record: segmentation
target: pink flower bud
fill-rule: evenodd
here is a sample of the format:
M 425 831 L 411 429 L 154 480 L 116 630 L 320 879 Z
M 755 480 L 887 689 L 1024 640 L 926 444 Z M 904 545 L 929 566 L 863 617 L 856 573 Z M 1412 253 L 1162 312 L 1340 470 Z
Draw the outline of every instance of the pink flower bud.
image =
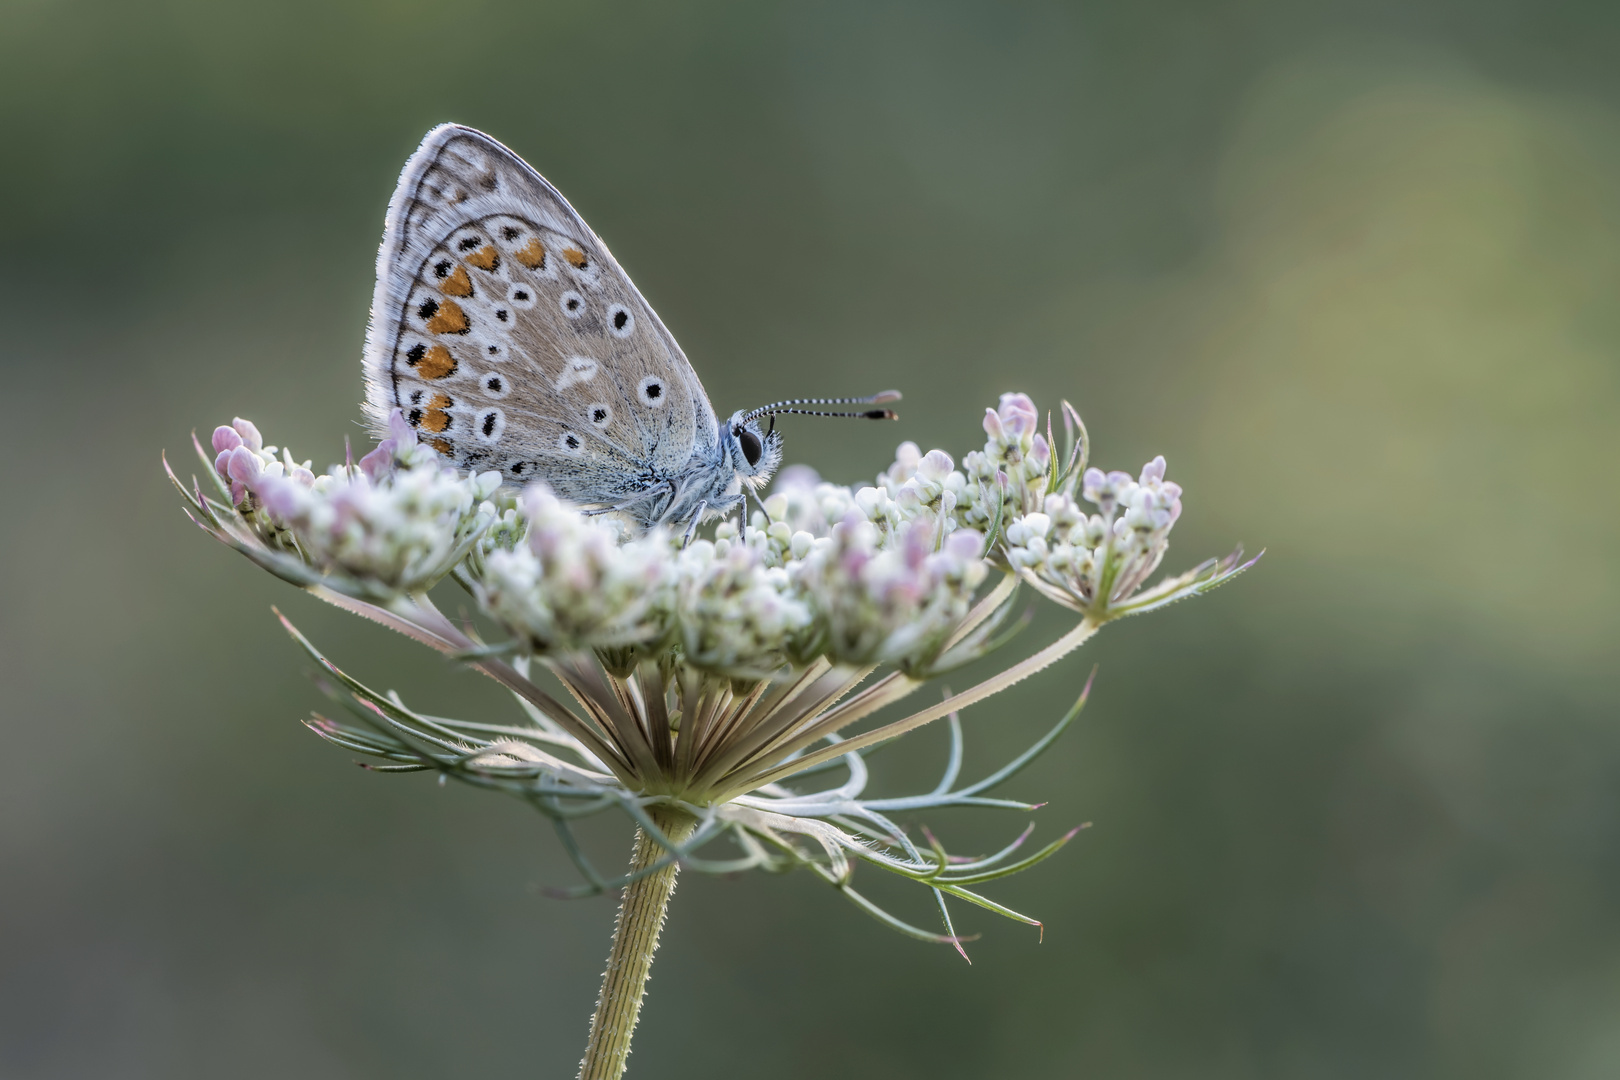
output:
M 238 417 L 233 420 L 232 426 L 240 437 L 243 443 L 253 450 L 263 449 L 263 441 L 259 431 L 252 422 Z
M 919 527 L 915 527 L 907 530 L 903 540 L 902 554 L 907 567 L 914 571 L 920 568 L 931 553 L 931 538 L 928 534 L 929 530 Z
M 1001 423 L 1013 436 L 1019 438 L 1034 431 L 1038 425 L 1039 413 L 1028 395 L 1021 393 L 1006 393 L 1001 396 L 999 411 Z
M 285 521 L 293 518 L 299 513 L 301 501 L 298 486 L 282 477 L 266 476 L 254 488 L 265 510 L 274 516 Z
M 233 427 L 221 425 L 214 430 L 211 441 L 213 449 L 221 455 L 242 445 L 243 441 L 241 437 Z
M 920 449 L 915 442 L 907 441 L 900 444 L 897 449 L 895 463 L 890 473 L 899 481 L 908 478 L 917 471 L 921 458 Z
M 244 499 L 252 481 L 256 479 L 263 468 L 263 462 L 245 445 L 241 445 L 216 459 L 216 467 L 222 474 L 231 480 L 231 493 L 233 504 L 240 504 Z
M 263 471 L 263 461 L 246 446 L 239 446 L 231 451 L 227 464 L 226 472 L 232 480 L 246 483 L 256 478 Z
M 977 561 L 983 548 L 983 536 L 973 530 L 960 528 L 949 534 L 943 547 L 944 552 L 953 558 L 963 561 Z
M 396 409 L 390 414 L 389 421 L 390 436 L 395 445 L 395 452 L 417 445 L 418 441 L 417 433 L 405 418 L 401 411 Z
M 915 472 L 924 480 L 939 483 L 944 481 L 954 469 L 954 463 L 948 453 L 938 449 L 932 449 L 918 463 Z
M 1044 472 L 1050 461 L 1050 451 L 1045 437 L 1040 434 L 1035 434 L 1029 458 Z
M 358 464 L 365 476 L 374 484 L 378 484 L 390 474 L 393 466 L 395 445 L 393 440 L 385 440 L 361 458 Z
M 987 408 L 983 424 L 985 432 L 994 440 L 1000 440 L 1004 438 L 1004 430 L 1001 418 L 994 409 Z

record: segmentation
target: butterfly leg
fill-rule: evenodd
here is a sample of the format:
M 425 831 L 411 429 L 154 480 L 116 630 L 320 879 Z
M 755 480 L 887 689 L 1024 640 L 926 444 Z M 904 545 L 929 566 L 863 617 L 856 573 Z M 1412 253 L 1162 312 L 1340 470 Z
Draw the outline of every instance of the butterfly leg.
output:
M 769 517 L 768 513 L 765 509 L 765 505 L 756 487 L 750 486 L 747 492 L 752 495 L 756 504 L 761 512 L 766 514 L 767 522 L 767 527 L 769 523 Z M 746 513 L 746 497 L 744 496 L 743 505 L 739 513 Z
M 698 506 L 685 533 L 682 545 L 683 549 L 690 544 L 695 535 L 703 513 L 709 504 L 703 500 Z

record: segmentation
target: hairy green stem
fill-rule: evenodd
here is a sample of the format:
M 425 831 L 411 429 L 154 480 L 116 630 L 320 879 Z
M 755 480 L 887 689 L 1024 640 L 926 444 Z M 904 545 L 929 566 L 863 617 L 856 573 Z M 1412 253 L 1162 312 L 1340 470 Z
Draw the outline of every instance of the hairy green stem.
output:
M 625 886 L 597 1006 L 591 1022 L 587 1048 L 580 1067 L 579 1080 L 616 1080 L 623 1075 L 652 963 L 679 868 L 674 862 Z M 649 812 L 653 821 L 674 844 L 681 844 L 693 834 L 698 822 L 691 815 L 657 806 Z M 630 866 L 631 875 L 647 869 L 668 852 L 643 829 L 638 828 Z

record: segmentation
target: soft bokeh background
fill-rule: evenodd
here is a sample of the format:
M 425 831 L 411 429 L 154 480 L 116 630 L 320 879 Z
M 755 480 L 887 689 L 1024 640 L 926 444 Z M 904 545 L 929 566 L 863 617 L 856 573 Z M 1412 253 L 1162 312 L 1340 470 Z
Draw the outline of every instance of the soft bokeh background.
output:
M 1112 628 L 1083 654 L 966 717 L 971 767 L 990 769 L 1042 730 L 1098 661 L 1099 687 L 1083 722 L 1010 790 L 1046 800 L 1040 834 L 1096 822 L 1064 855 L 994 894 L 1047 920 L 1046 936 L 970 911 L 974 963 L 886 931 L 807 876 L 682 881 L 632 1066 L 643 1077 L 1611 1077 L 1620 1074 L 1620 511 L 1612 478 L 1620 389 L 1620 6 L 1527 0 L 1093 3 L 444 3 L 5 0 L 0 6 L 0 300 L 4 473 L 0 586 L 0 1077 L 568 1077 L 580 1051 L 611 923 L 612 902 L 545 900 L 539 886 L 573 879 L 546 824 L 518 805 L 422 780 L 364 775 L 296 723 L 319 699 L 268 607 L 278 603 L 352 671 L 439 708 L 500 714 L 493 688 L 278 584 L 193 530 L 160 475 L 158 452 L 239 413 L 319 463 L 336 458 L 357 417 L 358 359 L 383 208 L 400 165 L 428 126 L 450 118 L 490 130 L 550 175 L 610 243 L 684 344 L 722 413 L 782 396 L 904 389 L 900 426 L 788 421 L 790 456 L 847 481 L 878 472 L 901 437 L 961 453 L 980 442 L 977 414 L 1005 388 L 1082 406 L 1104 466 L 1131 468 L 1160 451 L 1189 493 L 1170 562 L 1185 565 L 1241 542 L 1270 549 L 1259 570 L 1207 599 Z M 940 731 L 878 758 L 880 783 L 922 784 L 944 755 Z M 603 863 L 623 859 L 628 831 L 606 820 L 589 837 Z M 862 873 L 872 892 L 923 920 L 923 898 Z M 986 843 L 1024 823 L 930 820 Z M 1045 617 L 1017 649 L 1061 629 Z

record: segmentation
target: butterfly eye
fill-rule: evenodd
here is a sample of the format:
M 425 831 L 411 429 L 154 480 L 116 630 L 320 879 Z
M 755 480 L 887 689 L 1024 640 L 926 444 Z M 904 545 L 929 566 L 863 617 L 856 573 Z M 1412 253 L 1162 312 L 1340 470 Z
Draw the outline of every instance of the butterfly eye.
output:
M 763 449 L 760 439 L 751 431 L 741 426 L 733 430 L 739 442 L 748 465 L 752 467 L 757 465 L 762 455 Z

